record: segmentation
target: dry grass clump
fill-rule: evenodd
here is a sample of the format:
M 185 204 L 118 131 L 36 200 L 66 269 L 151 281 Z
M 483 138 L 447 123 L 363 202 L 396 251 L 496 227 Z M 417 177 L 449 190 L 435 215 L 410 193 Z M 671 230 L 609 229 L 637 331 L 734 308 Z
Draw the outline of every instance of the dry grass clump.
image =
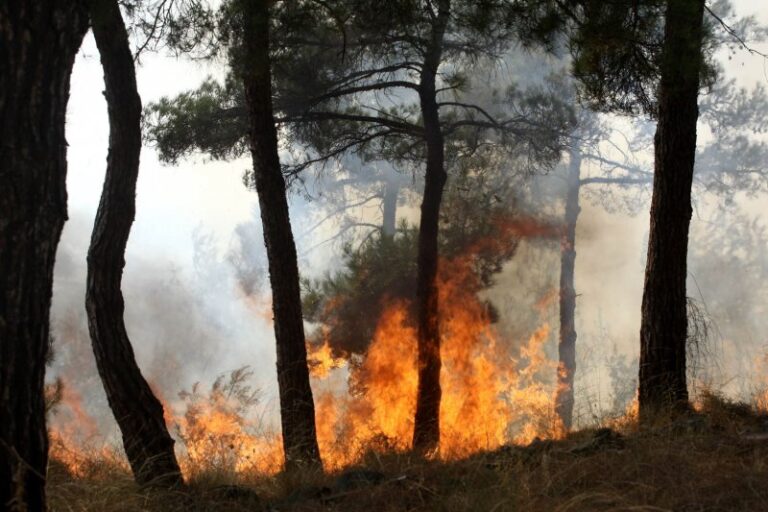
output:
M 303 473 L 269 478 L 242 474 L 234 482 L 230 474 L 200 471 L 184 490 L 147 493 L 137 490 L 126 471 L 109 462 L 83 478 L 51 470 L 49 496 L 52 510 L 103 511 L 314 511 L 400 511 L 404 510 L 568 512 L 575 511 L 629 512 L 650 511 L 768 511 L 768 417 L 743 404 L 729 401 L 710 393 L 703 396 L 696 412 L 642 429 L 626 424 L 623 433 L 604 428 L 578 431 L 559 441 L 535 441 L 527 446 L 511 446 L 456 462 L 427 461 L 407 454 L 368 453 L 359 468 L 336 474 Z

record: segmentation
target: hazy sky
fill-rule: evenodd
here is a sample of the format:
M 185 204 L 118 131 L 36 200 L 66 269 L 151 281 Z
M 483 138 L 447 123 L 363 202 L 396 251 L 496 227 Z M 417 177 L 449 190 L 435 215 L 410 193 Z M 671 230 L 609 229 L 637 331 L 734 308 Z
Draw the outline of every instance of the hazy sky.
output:
M 142 154 L 142 164 L 137 193 L 137 216 L 129 244 L 129 252 L 136 252 L 146 257 L 166 257 L 183 265 L 189 263 L 190 232 L 200 224 L 212 229 L 223 241 L 229 238 L 235 225 L 249 218 L 256 203 L 255 194 L 245 189 L 241 182 L 242 171 L 249 166 L 247 159 L 229 163 L 194 161 L 182 161 L 178 167 L 161 166 L 152 148 L 145 148 Z M 103 91 L 102 71 L 93 39 L 89 34 L 77 59 L 73 76 L 67 128 L 69 168 L 68 175 L 69 209 L 71 218 L 86 216 L 89 222 L 94 217 L 100 194 L 105 166 L 108 137 L 108 123 Z M 145 105 L 164 96 L 195 88 L 208 74 L 221 75 L 222 66 L 186 61 L 160 55 L 145 55 L 137 72 L 140 94 Z M 728 74 L 737 77 L 742 85 L 753 86 L 758 80 L 768 84 L 768 71 L 762 58 L 741 52 L 727 64 Z M 735 0 L 738 14 L 758 14 L 763 23 L 768 23 L 768 4 L 763 0 Z M 77 238 L 68 225 L 62 243 L 73 243 Z

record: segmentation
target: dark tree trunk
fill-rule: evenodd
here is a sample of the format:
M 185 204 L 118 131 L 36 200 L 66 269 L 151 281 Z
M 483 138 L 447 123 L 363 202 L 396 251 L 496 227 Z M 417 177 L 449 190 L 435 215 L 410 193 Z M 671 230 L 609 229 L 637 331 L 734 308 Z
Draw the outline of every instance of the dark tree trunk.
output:
M 101 57 L 105 80 L 110 126 L 109 152 L 105 180 L 89 249 L 86 307 L 94 354 L 109 404 L 122 433 L 124 449 L 136 480 L 140 485 L 172 485 L 182 483 L 181 473 L 174 453 L 174 444 L 164 420 L 163 407 L 140 372 L 124 323 L 124 303 L 121 287 L 125 251 L 135 213 L 135 195 L 141 147 L 141 101 L 137 90 L 134 65 L 123 20 L 116 0 L 88 0 L 93 32 Z
M 686 304 L 687 248 L 691 213 L 691 191 L 695 153 L 698 110 L 697 101 L 702 58 L 702 32 L 704 0 L 669 0 L 666 13 L 665 39 L 662 58 L 662 70 L 658 104 L 658 121 L 655 139 L 655 160 L 654 183 L 650 217 L 650 228 L 641 320 L 641 353 L 639 375 L 639 403 L 641 420 L 660 412 L 668 412 L 687 408 L 686 363 L 687 313 Z
M 254 178 L 258 196 L 268 260 L 272 293 L 283 442 L 287 470 L 302 466 L 320 466 L 320 459 L 316 431 L 313 398 L 309 377 L 301 304 L 297 255 L 290 222 L 285 182 L 278 155 L 277 136 L 272 107 L 271 80 L 268 27 L 269 23 L 268 0 L 241 0 L 239 4 L 244 16 L 242 65 L 241 70 L 249 116 L 250 138 Z
M 400 187 L 399 182 L 394 179 L 388 179 L 385 185 L 383 196 L 382 209 L 383 216 L 382 225 L 382 234 L 389 237 L 393 237 L 396 233 L 396 222 L 397 204 Z
M 450 1 L 444 0 L 438 2 L 438 11 L 432 31 L 432 39 L 426 53 L 419 86 L 419 94 L 424 126 L 427 156 L 424 193 L 422 201 L 418 245 L 417 280 L 418 385 L 413 441 L 413 450 L 422 453 L 431 452 L 438 448 L 440 437 L 439 416 L 441 397 L 440 373 L 441 367 L 438 291 L 437 286 L 439 217 L 443 191 L 447 178 L 444 161 L 444 140 L 441 128 L 436 93 L 436 75 L 441 60 L 443 39 L 450 11 Z
M 560 315 L 558 384 L 556 396 L 556 412 L 566 430 L 570 430 L 572 425 L 574 402 L 574 377 L 576 369 L 576 345 L 577 335 L 575 323 L 576 295 L 574 284 L 576 251 L 575 247 L 577 222 L 580 211 L 579 201 L 580 187 L 580 174 L 582 158 L 579 150 L 574 148 L 569 152 L 570 160 L 567 179 L 567 191 L 565 209 L 564 230 L 561 241 L 560 308 Z
M 87 12 L 80 1 L 4 0 L 0 4 L 0 509 L 36 512 L 46 509 L 44 486 L 48 454 L 44 399 L 45 363 L 49 348 L 49 317 L 55 256 L 61 232 L 67 217 L 65 120 L 71 73 L 75 56 L 87 28 Z

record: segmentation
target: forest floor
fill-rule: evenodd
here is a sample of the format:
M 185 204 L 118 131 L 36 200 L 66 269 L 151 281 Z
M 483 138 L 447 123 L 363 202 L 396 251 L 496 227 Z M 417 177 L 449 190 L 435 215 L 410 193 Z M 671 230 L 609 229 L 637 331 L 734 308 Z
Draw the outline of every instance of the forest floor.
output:
M 55 511 L 366 511 L 496 511 L 555 512 L 578 511 L 625 512 L 654 511 L 768 511 L 768 415 L 757 413 L 748 406 L 708 396 L 696 413 L 639 430 L 634 422 L 614 423 L 612 428 L 584 429 L 557 441 L 535 441 L 527 446 L 511 446 L 452 462 L 427 461 L 404 454 L 370 454 L 360 467 L 332 475 L 310 474 L 233 481 L 225 475 L 205 472 L 192 480 L 184 491 L 139 492 L 125 471 L 107 462 L 93 466 L 88 477 L 74 478 L 52 461 L 48 488 L 50 508 Z

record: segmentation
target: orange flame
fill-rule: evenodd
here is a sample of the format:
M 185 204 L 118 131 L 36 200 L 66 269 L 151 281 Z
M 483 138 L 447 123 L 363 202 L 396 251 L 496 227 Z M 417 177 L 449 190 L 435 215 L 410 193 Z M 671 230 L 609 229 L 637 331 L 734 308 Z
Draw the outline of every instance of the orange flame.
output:
M 499 235 L 475 243 L 462 257 L 441 261 L 438 281 L 441 329 L 442 385 L 440 458 L 455 459 L 512 442 L 527 443 L 538 437 L 560 437 L 564 432 L 553 411 L 558 363 L 547 358 L 544 348 L 550 336 L 549 326 L 545 322 L 519 347 L 502 337 L 493 324 L 486 304 L 476 296 L 480 287 L 475 269 L 476 257 L 480 252 L 510 250 L 510 236 L 557 237 L 560 228 L 531 222 L 498 222 Z M 356 463 L 367 451 L 405 451 L 410 449 L 418 379 L 416 360 L 417 338 L 407 302 L 392 302 L 385 307 L 366 355 L 348 360 L 335 357 L 328 343 L 307 350 L 315 387 L 317 436 L 326 469 L 334 470 Z M 171 406 L 165 402 L 166 420 L 179 440 L 180 462 L 186 477 L 211 468 L 239 474 L 274 474 L 282 468 L 283 460 L 281 437 L 250 416 L 249 411 L 235 397 L 214 389 L 204 395 L 194 390 L 186 396 L 184 414 L 174 414 Z M 318 393 L 317 388 L 337 375 L 347 376 L 347 390 L 332 386 Z M 540 301 L 537 308 L 542 313 L 555 302 L 551 293 Z M 253 310 L 264 315 L 265 305 L 254 300 L 248 303 Z
M 178 416 L 174 415 L 171 407 L 164 403 L 166 422 L 173 426 L 175 433 L 181 441 L 179 462 L 183 473 L 188 478 L 205 471 L 212 470 L 220 472 L 274 474 L 282 468 L 283 462 L 282 444 L 279 436 L 268 431 L 256 420 L 246 413 L 245 408 L 253 404 L 254 400 L 247 387 L 244 395 L 238 392 L 236 387 L 223 388 L 218 385 L 220 379 L 207 394 L 200 393 L 196 384 L 190 393 L 180 393 L 185 405 L 184 415 Z
M 548 359 L 543 350 L 549 335 L 549 327 L 545 324 L 535 332 L 521 349 L 518 357 L 512 357 L 492 325 L 485 307 L 474 292 L 471 255 L 442 263 L 439 281 L 442 337 L 441 350 L 443 365 L 441 384 L 443 390 L 440 414 L 441 433 L 440 454 L 443 458 L 458 458 L 483 450 L 494 449 L 510 441 L 529 442 L 536 437 L 557 437 L 563 433 L 553 411 L 557 363 Z M 369 349 L 361 363 L 352 369 L 349 394 L 340 396 L 329 391 L 318 397 L 316 411 L 319 441 L 326 466 L 335 469 L 354 463 L 368 449 L 408 450 L 411 440 L 418 379 L 416 365 L 417 343 L 415 330 L 410 324 L 407 303 L 394 303 L 385 309 Z
M 321 379 L 327 377 L 332 370 L 343 366 L 347 363 L 343 358 L 335 357 L 328 342 L 327 341 L 320 345 L 316 345 L 308 344 L 308 353 L 307 357 L 311 376 Z
M 756 360 L 754 373 L 758 376 L 759 383 L 754 392 L 753 400 L 756 410 L 762 413 L 768 413 L 768 353 L 764 353 L 762 357 Z
M 86 476 L 92 468 L 107 460 L 113 467 L 128 468 L 127 462 L 117 451 L 106 445 L 100 437 L 97 422 L 85 409 L 81 395 L 71 386 L 62 380 L 61 401 L 54 408 L 54 413 L 49 426 L 49 454 L 51 459 L 63 465 L 71 476 L 82 478 Z

